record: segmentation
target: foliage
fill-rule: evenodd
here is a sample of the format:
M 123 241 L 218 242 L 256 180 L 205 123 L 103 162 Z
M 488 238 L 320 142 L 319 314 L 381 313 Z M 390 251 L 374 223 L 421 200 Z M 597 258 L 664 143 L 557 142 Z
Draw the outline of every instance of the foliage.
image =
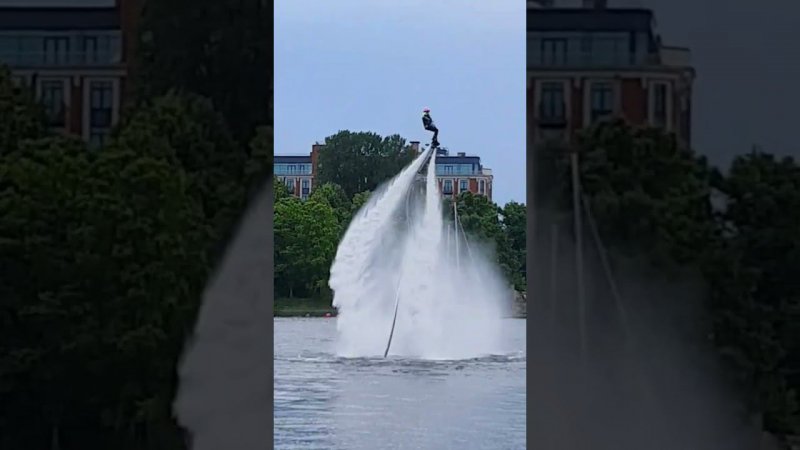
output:
M 4 447 L 44 448 L 55 429 L 67 440 L 85 443 L 84 448 L 133 448 L 139 445 L 159 445 L 142 437 L 151 436 L 163 446 L 178 436 L 170 414 L 175 363 L 182 345 L 183 333 L 191 323 L 207 267 L 201 245 L 208 239 L 197 225 L 203 221 L 198 203 L 190 196 L 188 178 L 180 168 L 123 147 L 108 149 L 94 159 L 82 143 L 62 137 L 31 141 L 1 160 L 0 171 L 8 184 L 0 195 L 2 250 L 0 329 L 1 404 L 14 415 L 2 417 Z
M 31 91 L 16 85 L 7 66 L 0 65 L 0 155 L 15 150 L 22 140 L 43 137 L 45 133 L 44 111 L 39 104 L 35 102 Z
M 791 159 L 777 160 L 771 155 L 754 153 L 735 158 L 728 176 L 716 180 L 726 205 L 719 221 L 726 234 L 723 250 L 709 274 L 713 289 L 712 304 L 715 309 L 715 333 L 716 341 L 744 383 L 750 404 L 764 413 L 765 425 L 771 430 L 785 432 L 800 430 L 800 410 L 797 403 L 798 379 L 790 380 L 788 374 L 800 371 L 800 347 L 797 336 L 800 314 L 800 285 L 792 281 L 800 278 L 800 215 L 800 167 Z
M 580 173 L 583 192 L 591 199 L 592 210 L 602 236 L 620 252 L 630 255 L 641 254 L 643 249 L 649 249 L 648 259 L 660 266 L 670 263 L 684 264 L 696 257 L 711 240 L 714 228 L 709 199 L 709 171 L 704 160 L 698 157 L 689 149 L 680 147 L 673 136 L 655 128 L 634 128 L 621 121 L 604 123 L 589 129 L 579 140 L 581 162 Z
M 340 228 L 334 209 L 326 202 L 313 199 L 302 201 L 293 197 L 287 197 L 276 201 L 274 217 L 275 267 L 276 290 L 280 293 L 282 288 L 290 298 L 296 295 L 318 295 L 324 291 L 328 279 L 330 267 L 340 235 Z
M 256 130 L 256 134 L 250 144 L 250 150 L 244 170 L 244 182 L 250 199 L 262 187 L 265 181 L 273 175 L 273 131 L 272 127 L 262 126 Z
M 291 197 L 292 195 L 287 186 L 282 181 L 277 178 L 273 178 L 274 205 L 276 204 L 281 200 L 285 198 Z
M 459 194 L 456 201 L 458 217 L 462 227 L 467 234 L 481 242 L 485 242 L 493 244 L 498 264 L 511 282 L 519 289 L 525 290 L 524 276 L 520 271 L 521 264 L 520 255 L 524 255 L 513 248 L 511 236 L 507 232 L 506 225 L 501 219 L 503 210 L 484 196 L 474 195 L 469 192 Z M 451 206 L 449 210 L 450 217 L 454 218 L 454 212 Z
M 311 192 L 310 199 L 326 203 L 333 209 L 340 227 L 343 231 L 351 218 L 352 203 L 342 188 L 338 185 L 331 183 L 327 183 L 317 187 Z
M 192 325 L 207 277 L 245 205 L 245 197 L 272 172 L 271 62 L 266 4 L 259 2 L 244 6 L 227 2 L 147 1 L 141 39 L 131 43 L 139 62 L 135 87 L 140 100 L 133 103 L 102 152 L 90 152 L 82 141 L 48 134 L 44 114 L 29 90 L 16 87 L 6 68 L 0 68 L 0 406 L 0 448 L 175 449 L 186 445 L 170 410 L 176 386 L 175 366 Z M 199 20 L 185 21 L 189 13 Z M 327 217 L 315 209 L 315 217 Z
M 208 244 L 214 255 L 220 252 L 219 246 L 226 241 L 245 206 L 245 184 L 253 182 L 255 174 L 245 178 L 246 155 L 237 145 L 227 130 L 224 120 L 213 108 L 210 101 L 194 94 L 182 94 L 172 91 L 163 96 L 153 99 L 131 114 L 123 125 L 116 133 L 115 140 L 118 144 L 166 161 L 183 169 L 189 177 L 189 190 L 195 199 L 200 202 L 207 221 L 214 231 Z M 251 161 L 250 170 L 256 170 Z M 264 146 L 257 141 L 253 144 Z
M 504 232 L 508 239 L 509 243 L 511 257 L 516 263 L 518 270 L 516 274 L 512 274 L 511 278 L 514 282 L 517 290 L 523 291 L 527 291 L 527 224 L 527 210 L 526 205 L 515 202 L 509 202 L 501 209 L 502 221 Z
M 689 269 L 703 274 L 709 293 L 705 306 L 716 345 L 742 387 L 743 398 L 754 410 L 762 412 L 766 430 L 783 433 L 798 432 L 800 424 L 797 393 L 800 356 L 799 334 L 800 286 L 792 281 L 800 277 L 800 253 L 796 244 L 800 239 L 800 220 L 794 212 L 800 210 L 800 167 L 791 159 L 777 160 L 771 155 L 756 153 L 736 158 L 728 175 L 709 167 L 704 159 L 678 144 L 674 137 L 658 129 L 633 127 L 620 121 L 602 123 L 590 128 L 579 136 L 577 147 L 572 149 L 550 145 L 542 149 L 537 161 L 547 167 L 536 190 L 547 194 L 538 206 L 550 211 L 569 212 L 571 192 L 568 154 L 570 150 L 578 150 L 580 158 L 580 180 L 602 237 L 610 249 L 612 259 L 640 257 L 660 275 L 676 276 Z
M 383 138 L 377 134 L 368 132 L 359 132 L 341 131 L 325 139 L 325 147 L 319 152 L 317 182 L 318 184 L 334 183 L 342 187 L 347 196 L 351 198 L 357 192 L 372 191 L 382 183 L 390 179 L 413 159 L 417 155 L 399 134 Z
M 351 211 L 351 217 L 355 215 L 369 200 L 371 193 L 370 191 L 365 191 L 357 193 L 353 196 L 352 202 Z

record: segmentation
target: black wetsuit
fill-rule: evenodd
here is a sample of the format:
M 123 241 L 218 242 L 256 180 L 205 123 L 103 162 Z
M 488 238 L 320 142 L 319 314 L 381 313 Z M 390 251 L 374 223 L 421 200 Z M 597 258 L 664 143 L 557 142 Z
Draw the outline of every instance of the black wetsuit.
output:
M 423 124 L 425 129 L 434 133 L 432 140 L 432 145 L 435 147 L 439 145 L 438 140 L 438 130 L 433 121 L 429 113 L 424 113 L 422 118 Z

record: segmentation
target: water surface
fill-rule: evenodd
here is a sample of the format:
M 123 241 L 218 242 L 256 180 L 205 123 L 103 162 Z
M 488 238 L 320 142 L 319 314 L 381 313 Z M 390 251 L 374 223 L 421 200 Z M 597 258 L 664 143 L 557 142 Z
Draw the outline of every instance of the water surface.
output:
M 425 361 L 397 358 L 340 358 L 333 353 L 337 319 L 313 319 L 275 318 L 275 448 L 281 450 L 308 449 L 331 450 L 420 449 L 427 450 L 470 449 L 516 450 L 525 448 L 525 320 L 509 319 L 506 329 L 514 349 L 513 353 L 458 361 Z

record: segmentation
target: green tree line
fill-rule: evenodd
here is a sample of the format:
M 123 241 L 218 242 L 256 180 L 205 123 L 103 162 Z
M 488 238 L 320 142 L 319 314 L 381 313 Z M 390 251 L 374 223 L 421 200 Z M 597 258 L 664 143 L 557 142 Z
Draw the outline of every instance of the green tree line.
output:
M 621 120 L 601 123 L 582 132 L 571 146 L 550 142 L 537 148 L 537 214 L 545 219 L 536 222 L 540 239 L 545 232 L 541 224 L 571 221 L 572 193 L 568 152 L 577 151 L 581 162 L 579 179 L 600 233 L 610 253 L 612 265 L 619 269 L 632 260 L 649 267 L 650 277 L 676 280 L 700 273 L 704 286 L 702 322 L 742 399 L 761 418 L 765 429 L 780 434 L 797 434 L 800 430 L 799 390 L 800 386 L 800 203 L 800 165 L 790 157 L 781 158 L 758 150 L 736 156 L 727 172 L 712 166 L 705 158 L 680 143 L 675 136 L 655 128 L 630 126 Z
M 327 283 L 336 248 L 354 215 L 367 201 L 371 192 L 395 175 L 414 158 L 415 154 L 405 140 L 397 135 L 382 137 L 372 132 L 353 132 L 344 130 L 326 138 L 324 148 L 319 155 L 316 185 L 305 202 L 292 196 L 284 184 L 275 178 L 274 185 L 275 199 L 274 222 L 275 262 L 275 290 L 278 297 L 310 297 L 329 299 L 331 295 Z M 475 239 L 490 244 L 497 262 L 517 289 L 525 290 L 525 235 L 526 213 L 525 205 L 513 202 L 501 207 L 483 197 L 466 192 L 456 198 L 459 217 L 465 231 Z M 446 206 L 452 219 L 452 200 L 445 200 Z
M 173 416 L 172 405 L 177 385 L 176 366 L 195 319 L 204 286 L 249 199 L 272 174 L 272 98 L 269 8 L 264 2 L 252 2 L 246 11 L 240 2 L 166 0 L 146 3 L 139 24 L 140 35 L 133 40 L 129 80 L 122 117 L 104 148 L 89 148 L 82 140 L 48 131 L 42 106 L 35 101 L 31 87 L 16 85 L 8 68 L 0 66 L 0 448 L 57 449 L 185 449 L 185 439 Z

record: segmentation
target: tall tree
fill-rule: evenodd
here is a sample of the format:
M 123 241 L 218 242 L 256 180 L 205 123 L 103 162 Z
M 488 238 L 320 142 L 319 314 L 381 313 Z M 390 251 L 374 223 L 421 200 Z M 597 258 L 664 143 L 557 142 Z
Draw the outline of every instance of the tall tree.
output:
M 227 131 L 224 120 L 214 109 L 210 101 L 194 94 L 182 94 L 171 91 L 166 95 L 153 99 L 131 114 L 115 135 L 115 143 L 126 148 L 138 149 L 141 153 L 162 159 L 183 169 L 189 177 L 191 194 L 201 203 L 208 225 L 216 232 L 208 244 L 215 255 L 222 251 L 218 247 L 227 240 L 246 203 L 245 185 L 248 181 L 244 173 L 248 155 L 235 142 Z
M 579 137 L 582 191 L 591 199 L 591 207 L 604 239 L 619 252 L 632 256 L 648 252 L 650 261 L 657 265 L 670 265 L 674 262 L 683 264 L 696 259 L 713 236 L 714 228 L 709 198 L 710 171 L 704 159 L 697 156 L 689 149 L 679 146 L 674 136 L 655 128 L 635 128 L 620 120 L 601 124 L 588 130 Z
M 800 431 L 800 409 L 798 403 L 799 379 L 788 375 L 800 373 L 800 348 L 797 337 L 800 330 L 800 287 L 794 280 L 800 278 L 800 203 L 800 167 L 790 158 L 779 160 L 770 155 L 756 152 L 735 159 L 727 176 L 717 180 L 725 206 L 720 219 L 726 238 L 722 249 L 709 271 L 712 288 L 712 304 L 715 309 L 715 340 L 740 376 L 752 405 L 764 413 L 764 425 L 771 431 L 788 433 Z
M 526 259 L 527 251 L 527 209 L 524 203 L 508 202 L 501 210 L 503 228 L 509 242 L 510 250 L 513 254 L 518 268 L 518 272 L 514 278 L 515 282 L 518 283 L 517 288 L 523 290 L 527 289 L 525 281 L 527 277 L 527 263 Z
M 201 209 L 189 193 L 189 182 L 182 170 L 161 159 L 140 155 L 137 149 L 109 146 L 100 155 L 89 153 L 82 141 L 58 137 L 26 142 L 19 151 L 0 159 L 0 172 L 9 187 L 0 192 L 0 291 L 0 405 L 0 446 L 14 448 L 44 448 L 60 436 L 68 442 L 80 442 L 83 448 L 163 448 L 180 444 L 180 434 L 171 417 L 170 406 L 174 388 L 174 365 L 197 303 L 206 269 Z
M 348 197 L 364 191 L 371 191 L 394 176 L 417 155 L 398 134 L 382 138 L 379 134 L 367 132 L 359 132 L 342 131 L 325 139 L 325 146 L 320 152 L 318 162 L 318 184 L 335 183 L 343 188 Z

